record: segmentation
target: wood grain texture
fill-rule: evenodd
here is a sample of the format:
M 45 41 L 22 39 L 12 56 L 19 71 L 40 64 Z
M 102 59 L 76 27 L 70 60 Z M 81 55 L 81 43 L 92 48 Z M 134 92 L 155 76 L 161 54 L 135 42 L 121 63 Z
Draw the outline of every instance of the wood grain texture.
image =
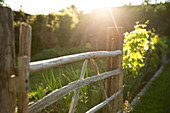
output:
M 84 80 L 80 80 L 73 82 L 72 82 L 65 86 L 59 89 L 57 89 L 34 104 L 30 106 L 28 111 L 30 112 L 28 113 L 33 113 L 37 112 L 45 107 L 46 107 L 55 102 L 59 99 L 61 98 L 72 91 L 74 91 L 74 90 L 82 87 L 96 81 L 112 76 L 116 75 L 121 73 L 121 70 L 119 69 L 117 69 L 115 70 L 103 73 L 99 75 L 97 75 L 83 79 Z
M 15 113 L 15 101 L 16 95 L 15 91 L 11 92 L 9 86 L 10 88 L 10 79 L 11 75 L 15 76 L 15 53 L 14 46 L 13 25 L 13 21 L 12 10 L 9 8 L 0 6 L 0 113 Z
M 90 58 L 104 57 L 113 56 L 121 55 L 122 53 L 122 51 L 118 50 L 116 51 L 103 51 L 89 52 L 77 54 L 65 56 L 57 58 L 46 60 L 39 61 L 35 62 L 31 62 L 30 65 L 30 73 L 34 72 L 39 71 L 50 68 L 57 66 L 66 64 L 79 61 Z
M 24 56 L 19 56 L 18 59 L 18 73 L 19 77 L 16 82 L 16 84 L 19 84 L 17 88 L 18 96 L 18 113 L 27 113 L 28 111 L 28 93 L 27 95 L 28 91 L 28 84 L 25 82 L 28 82 L 28 78 L 27 80 L 28 74 L 28 69 L 29 71 L 28 64 L 28 57 Z
M 28 62 L 30 62 L 31 50 L 31 39 L 32 35 L 31 37 L 32 31 L 32 29 L 30 25 L 26 24 L 21 24 L 20 26 L 20 30 L 19 45 L 19 56 L 27 56 L 28 58 Z
M 29 81 L 29 66 L 31 50 L 31 26 L 26 24 L 22 24 L 20 25 L 20 29 L 19 46 L 19 55 L 22 59 L 23 56 L 25 56 L 23 60 L 25 61 L 24 64 L 20 64 L 20 62 L 17 63 L 20 65 L 24 65 L 24 68 L 21 67 L 20 69 L 17 69 L 22 72 L 23 70 L 24 74 L 20 73 L 22 74 L 19 73 L 19 78 L 18 80 L 23 82 L 20 82 L 20 85 L 23 86 L 24 90 L 22 92 L 18 92 L 18 113 L 27 113 L 28 111 L 28 104 L 29 102 L 28 97 Z

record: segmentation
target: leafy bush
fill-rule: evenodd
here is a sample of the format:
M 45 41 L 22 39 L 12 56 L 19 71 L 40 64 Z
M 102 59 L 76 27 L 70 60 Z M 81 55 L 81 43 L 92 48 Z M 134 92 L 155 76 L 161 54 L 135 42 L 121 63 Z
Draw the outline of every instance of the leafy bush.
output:
M 124 75 L 131 75 L 135 76 L 140 74 L 142 66 L 143 67 L 152 68 L 156 68 L 158 63 L 160 63 L 161 58 L 165 55 L 165 49 L 167 48 L 166 39 L 165 37 L 160 37 L 159 39 L 158 35 L 155 34 L 154 31 L 149 30 L 145 29 L 147 27 L 148 21 L 144 24 L 139 24 L 139 22 L 136 22 L 135 29 L 135 30 L 129 33 L 127 32 L 123 35 L 125 35 L 123 49 L 124 53 L 123 57 L 123 61 Z M 147 67 L 148 63 L 149 63 L 151 67 Z
M 141 88 L 142 82 L 147 76 L 145 75 L 153 75 L 160 65 L 163 57 L 165 55 L 165 51 L 167 47 L 166 41 L 167 41 L 166 37 L 159 37 L 159 36 L 155 34 L 155 30 L 154 29 L 150 30 L 147 30 L 146 28 L 149 21 L 148 21 L 144 24 L 139 24 L 139 22 L 136 22 L 136 25 L 134 26 L 135 30 L 131 31 L 130 33 L 126 32 L 125 34 L 123 48 L 124 55 L 123 56 L 123 62 L 124 82 L 124 95 L 125 95 L 127 94 L 128 95 L 123 97 L 131 98 L 130 100 L 135 96 L 135 92 L 138 92 L 135 90 L 139 89 L 139 85 Z M 130 95 L 128 94 L 131 93 Z

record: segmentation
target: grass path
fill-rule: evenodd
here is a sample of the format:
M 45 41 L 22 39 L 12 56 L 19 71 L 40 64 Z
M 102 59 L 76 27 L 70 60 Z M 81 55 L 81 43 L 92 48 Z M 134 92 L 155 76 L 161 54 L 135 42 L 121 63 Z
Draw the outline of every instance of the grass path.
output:
M 166 64 L 164 68 L 162 73 L 156 78 L 148 89 L 146 93 L 140 98 L 140 103 L 135 106 L 134 107 L 132 112 L 130 113 L 170 113 L 170 62 L 167 64 Z

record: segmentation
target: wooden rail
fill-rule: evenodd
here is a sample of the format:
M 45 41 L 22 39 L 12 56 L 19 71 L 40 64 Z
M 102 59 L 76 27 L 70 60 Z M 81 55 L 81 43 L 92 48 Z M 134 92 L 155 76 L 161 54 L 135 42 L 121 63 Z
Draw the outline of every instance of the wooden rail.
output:
M 40 100 L 29 107 L 28 110 L 29 113 L 36 112 L 51 104 L 55 102 L 59 99 L 71 92 L 75 90 L 75 91 L 72 102 L 69 112 L 72 113 L 73 113 L 78 100 L 79 88 L 80 88 L 93 82 L 98 81 L 103 95 L 106 100 L 107 98 L 107 96 L 105 91 L 104 90 L 104 86 L 102 85 L 100 80 L 108 77 L 116 75 L 121 73 L 121 70 L 119 69 L 103 73 L 104 74 L 99 74 L 98 68 L 95 62 L 92 58 L 115 56 L 122 55 L 122 51 L 118 50 L 114 51 L 101 51 L 89 52 L 71 55 L 66 56 L 52 59 L 34 62 L 30 63 L 30 72 L 34 72 L 39 71 L 50 68 L 74 62 L 79 61 L 86 59 L 90 59 L 92 64 L 93 64 L 95 71 L 97 75 L 83 79 L 85 73 L 85 69 L 87 64 L 85 63 L 82 68 L 82 72 L 80 78 L 80 80 L 73 82 L 72 82 L 66 86 L 63 87 L 59 89 L 57 89 Z M 110 112 L 112 111 L 112 107 L 109 105 Z M 87 62 L 87 60 L 84 61 Z
M 99 104 L 95 106 L 86 112 L 87 113 L 93 113 L 105 106 L 107 104 L 117 96 L 122 92 L 122 90 L 121 88 L 118 92 L 114 93 L 111 97 L 106 99 L 106 100 Z
M 57 58 L 50 59 L 48 60 L 44 60 L 35 62 L 31 62 L 30 65 L 30 73 L 39 71 L 50 68 L 57 66 L 58 66 L 70 63 L 79 61 L 90 58 L 105 57 L 113 56 L 122 55 L 122 51 L 121 50 L 117 50 L 115 51 L 103 51 L 89 52 L 77 54 L 65 56 Z
M 72 91 L 74 91 L 74 90 L 82 87 L 96 81 L 112 76 L 116 75 L 121 73 L 121 70 L 119 69 L 117 69 L 115 70 L 103 73 L 99 75 L 96 75 L 91 77 L 85 78 L 87 79 L 80 80 L 73 82 L 72 82 L 65 86 L 59 89 L 54 90 L 53 92 L 46 96 L 42 99 L 37 102 L 29 107 L 28 109 L 29 113 L 33 113 L 38 111 L 51 104 L 55 102 L 59 99 Z
M 122 103 L 122 63 L 121 65 L 122 59 L 122 47 L 123 43 L 121 34 L 122 34 L 122 28 L 110 28 L 107 37 L 107 41 L 108 51 L 101 51 L 89 52 L 71 55 L 61 57 L 52 59 L 39 61 L 30 63 L 31 39 L 31 26 L 24 24 L 21 25 L 19 42 L 20 42 L 18 62 L 18 67 L 16 67 L 15 62 L 13 30 L 13 26 L 12 13 L 11 9 L 7 8 L 0 7 L 0 11 L 3 13 L 0 13 L 0 56 L 1 54 L 0 61 L 1 61 L 0 66 L 1 71 L 0 72 L 0 83 L 1 83 L 0 87 L 2 91 L 0 93 L 0 104 L 3 104 L 0 107 L 0 112 L 5 113 L 14 113 L 16 104 L 15 100 L 16 98 L 16 92 L 18 96 L 18 113 L 35 113 L 57 101 L 59 99 L 71 92 L 75 90 L 74 95 L 72 99 L 71 105 L 69 113 L 73 113 L 75 109 L 79 96 L 80 88 L 93 82 L 98 81 L 102 93 L 104 97 L 105 101 L 90 109 L 87 113 L 92 113 L 98 110 L 107 104 L 108 104 L 107 112 L 116 112 L 121 109 Z M 54 91 L 32 105 L 28 107 L 28 99 L 29 77 L 29 73 L 31 73 L 58 66 L 74 62 L 80 61 L 85 60 L 83 64 L 81 75 L 79 80 L 72 82 L 65 86 L 59 89 L 54 90 Z M 109 57 L 107 68 L 107 72 L 100 74 L 96 63 L 93 58 L 98 58 L 100 57 Z M 84 79 L 85 72 L 87 64 L 89 58 L 97 75 L 95 75 Z M 107 94 L 101 80 L 107 78 Z M 115 35 L 109 35 L 113 33 Z M 18 69 L 18 71 L 15 70 Z
M 98 82 L 102 93 L 104 97 L 104 99 L 107 99 L 108 97 L 105 90 L 104 86 L 101 81 L 100 79 Z M 99 75 L 99 70 L 97 64 L 96 64 L 94 59 L 91 58 L 90 60 L 97 75 Z M 113 109 L 110 103 L 108 105 L 110 113 L 111 111 L 112 113 Z

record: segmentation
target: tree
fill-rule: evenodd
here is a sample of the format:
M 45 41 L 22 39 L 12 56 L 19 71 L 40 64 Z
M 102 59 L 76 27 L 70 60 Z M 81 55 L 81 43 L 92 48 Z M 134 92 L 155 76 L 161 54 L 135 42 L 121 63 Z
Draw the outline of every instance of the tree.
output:
M 32 34 L 32 38 L 33 36 L 32 41 L 32 49 L 31 47 L 32 53 L 30 54 L 34 55 L 43 50 L 44 48 L 44 44 L 42 35 L 42 31 L 45 26 L 46 22 L 46 19 L 44 15 L 37 15 L 35 19 L 32 24 L 32 32 L 33 30 Z
M 4 4 L 4 0 L 0 0 L 0 5 L 3 5 Z
M 56 35 L 57 38 L 59 42 L 59 46 L 61 47 L 68 46 L 72 36 L 75 33 L 73 33 L 76 28 L 78 23 L 79 23 L 79 19 L 78 16 L 80 13 L 74 5 L 70 6 L 72 7 L 68 7 L 62 10 L 61 9 L 57 15 L 57 28 L 55 29 Z

